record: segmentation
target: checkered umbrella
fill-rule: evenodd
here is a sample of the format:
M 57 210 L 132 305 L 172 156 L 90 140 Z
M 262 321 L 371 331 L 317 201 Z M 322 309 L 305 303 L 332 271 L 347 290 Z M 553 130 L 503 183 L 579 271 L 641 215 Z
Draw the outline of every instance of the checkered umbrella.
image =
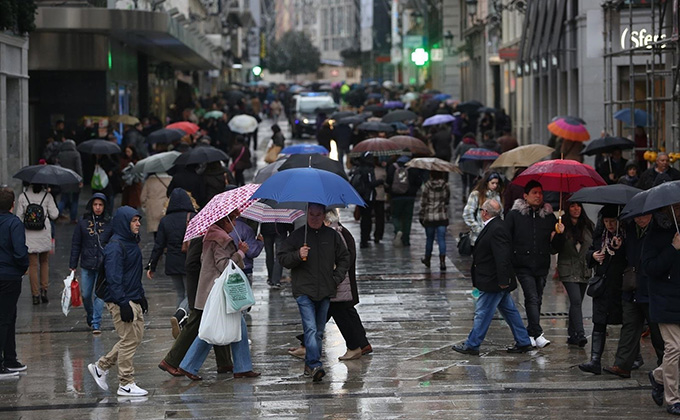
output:
M 251 206 L 255 201 L 250 199 L 251 195 L 261 186 L 258 184 L 248 184 L 241 187 L 221 193 L 213 197 L 210 201 L 195 217 L 190 220 L 185 233 L 184 242 L 204 235 L 212 224 L 228 215 L 236 209 L 243 212 Z
M 255 202 L 241 213 L 241 217 L 249 219 L 261 223 L 292 223 L 296 220 L 305 215 L 304 211 L 292 209 L 274 209 L 260 202 Z

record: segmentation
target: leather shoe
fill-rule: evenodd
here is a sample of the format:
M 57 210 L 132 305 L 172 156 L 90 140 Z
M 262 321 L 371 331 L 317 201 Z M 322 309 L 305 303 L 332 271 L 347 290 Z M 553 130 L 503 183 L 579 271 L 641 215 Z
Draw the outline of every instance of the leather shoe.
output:
M 664 396 L 664 388 L 663 384 L 658 383 L 654 378 L 652 370 L 648 374 L 649 379 L 652 386 L 652 397 L 655 403 L 659 406 L 663 406 Z
M 258 372 L 255 372 L 251 370 L 251 371 L 236 373 L 234 373 L 234 378 L 251 378 L 258 377 L 262 374 Z
M 618 376 L 622 378 L 631 378 L 630 371 L 625 370 L 615 365 L 614 365 L 610 367 L 604 367 L 603 370 L 608 373 Z
M 201 381 L 203 378 L 201 376 L 193 374 L 184 370 L 180 368 L 178 368 L 178 370 L 181 374 L 194 381 Z
M 174 367 L 170 365 L 164 360 L 163 360 L 159 363 L 158 367 L 162 370 L 176 377 L 183 376 L 183 372 L 182 374 L 179 369 Z
M 338 359 L 342 361 L 347 360 L 353 360 L 361 358 L 362 354 L 362 349 L 359 347 L 353 350 L 347 349 L 346 353 L 338 358 Z
M 369 344 L 361 348 L 362 355 L 366 355 L 372 353 L 373 351 L 372 346 Z
M 217 372 L 218 374 L 227 373 L 232 373 L 233 371 L 233 366 L 231 365 L 227 366 L 218 366 L 217 368 Z
M 516 344 L 514 346 L 506 349 L 508 353 L 516 354 L 525 353 L 534 349 L 532 345 L 520 346 Z
M 669 414 L 680 415 L 680 403 L 674 403 L 676 404 L 668 405 L 667 407 L 667 411 Z
M 467 347 L 464 343 L 460 343 L 453 346 L 452 345 L 452 350 L 463 354 L 479 356 L 480 352 L 477 350 Z

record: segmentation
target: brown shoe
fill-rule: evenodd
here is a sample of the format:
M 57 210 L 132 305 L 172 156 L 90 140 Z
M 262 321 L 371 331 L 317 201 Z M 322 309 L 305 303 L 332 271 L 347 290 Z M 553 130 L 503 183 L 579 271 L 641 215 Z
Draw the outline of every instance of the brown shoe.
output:
M 174 367 L 170 365 L 164 360 L 163 360 L 159 363 L 158 367 L 162 370 L 176 377 L 183 376 L 183 374 L 179 369 Z
M 346 353 L 342 356 L 341 355 L 338 359 L 342 361 L 351 360 L 355 360 L 361 358 L 362 354 L 362 349 L 359 347 L 353 350 L 347 349 Z
M 366 355 L 372 353 L 373 351 L 372 346 L 369 344 L 361 348 L 361 353 L 362 355 Z
M 626 378 L 626 379 L 631 377 L 630 371 L 625 370 L 615 365 L 614 365 L 610 367 L 604 367 L 603 370 L 604 371 L 622 378 Z
M 255 372 L 251 370 L 251 371 L 236 373 L 233 374 L 234 378 L 251 378 L 258 377 L 262 374 L 258 372 Z
M 231 365 L 227 366 L 218 366 L 217 369 L 217 373 L 219 374 L 228 373 L 232 373 L 233 371 L 233 366 Z
M 180 368 L 178 368 L 178 372 L 182 373 L 181 374 L 194 381 L 201 381 L 203 378 L 201 376 L 193 374 L 184 370 Z

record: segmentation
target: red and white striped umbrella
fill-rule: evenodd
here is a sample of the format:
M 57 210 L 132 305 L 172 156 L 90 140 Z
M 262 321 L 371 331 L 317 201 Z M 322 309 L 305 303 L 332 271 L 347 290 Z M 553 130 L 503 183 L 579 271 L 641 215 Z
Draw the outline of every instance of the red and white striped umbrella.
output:
M 259 184 L 248 184 L 241 187 L 221 193 L 213 197 L 210 201 L 195 217 L 191 219 L 187 227 L 184 239 L 185 242 L 204 235 L 212 224 L 228 215 L 236 209 L 242 212 L 249 208 L 256 200 L 251 200 L 250 197 L 260 186 Z
M 241 213 L 241 217 L 256 221 L 260 223 L 292 223 L 296 220 L 305 215 L 304 211 L 292 209 L 274 209 L 261 202 L 256 202 Z

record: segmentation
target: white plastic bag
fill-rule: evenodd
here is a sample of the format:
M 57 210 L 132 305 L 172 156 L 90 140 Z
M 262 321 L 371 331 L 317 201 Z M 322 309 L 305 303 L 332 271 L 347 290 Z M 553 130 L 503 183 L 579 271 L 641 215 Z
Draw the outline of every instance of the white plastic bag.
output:
M 91 181 L 91 188 L 94 190 L 102 190 L 106 188 L 109 184 L 109 180 L 108 176 L 101 166 L 97 164 L 95 167 Z
M 75 272 L 70 270 L 70 274 L 63 280 L 64 288 L 62 292 L 61 301 L 62 312 L 67 316 L 69 312 L 71 305 L 71 284 L 75 277 Z
M 255 304 L 255 300 L 253 292 L 247 277 L 239 267 L 231 260 L 225 270 L 226 275 L 226 279 L 224 283 L 224 292 L 227 304 L 227 313 L 230 314 L 246 310 Z
M 241 340 L 241 313 L 237 312 L 232 314 L 227 314 L 227 302 L 223 290 L 228 270 L 225 270 L 223 274 L 215 280 L 215 282 L 206 301 L 198 332 L 198 337 L 208 343 L 215 345 L 227 345 Z

